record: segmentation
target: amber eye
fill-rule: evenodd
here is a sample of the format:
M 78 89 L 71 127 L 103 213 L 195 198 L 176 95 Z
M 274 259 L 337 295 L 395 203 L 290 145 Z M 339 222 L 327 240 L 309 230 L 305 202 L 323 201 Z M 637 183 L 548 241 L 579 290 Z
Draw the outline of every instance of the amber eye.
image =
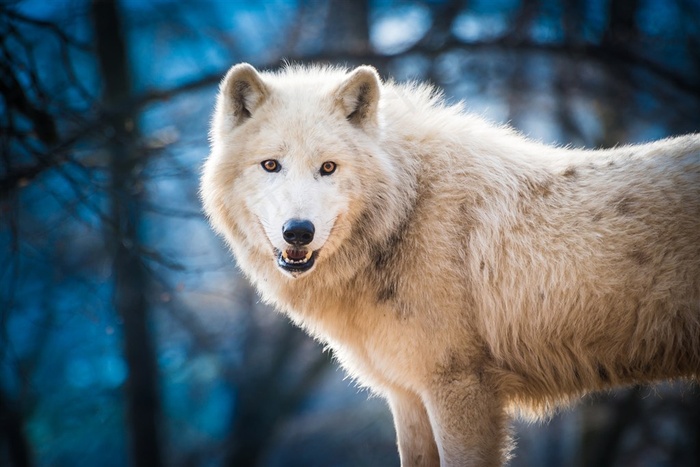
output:
M 333 173 L 336 169 L 337 166 L 335 162 L 329 161 L 327 161 L 322 164 L 320 171 L 321 175 L 329 175 Z
M 270 172 L 278 172 L 282 168 L 277 160 L 266 160 L 261 163 L 261 165 L 265 171 Z

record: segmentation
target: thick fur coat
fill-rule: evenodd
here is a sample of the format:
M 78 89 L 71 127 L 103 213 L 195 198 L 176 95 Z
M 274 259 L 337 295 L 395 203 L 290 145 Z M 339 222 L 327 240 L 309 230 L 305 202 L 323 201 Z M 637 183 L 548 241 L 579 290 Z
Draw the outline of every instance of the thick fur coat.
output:
M 214 228 L 226 238 L 241 268 L 265 300 L 289 315 L 293 321 L 330 347 L 349 375 L 387 399 L 394 417 L 402 466 L 496 466 L 508 458 L 508 417 L 515 412 L 536 417 L 587 392 L 617 386 L 678 377 L 695 378 L 700 371 L 700 135 L 688 135 L 647 144 L 592 151 L 545 146 L 444 103 L 432 87 L 381 82 L 373 68 L 344 69 L 289 67 L 277 73 L 259 73 L 247 63 L 233 66 L 221 85 L 211 129 L 211 153 L 205 164 L 201 184 L 202 202 Z

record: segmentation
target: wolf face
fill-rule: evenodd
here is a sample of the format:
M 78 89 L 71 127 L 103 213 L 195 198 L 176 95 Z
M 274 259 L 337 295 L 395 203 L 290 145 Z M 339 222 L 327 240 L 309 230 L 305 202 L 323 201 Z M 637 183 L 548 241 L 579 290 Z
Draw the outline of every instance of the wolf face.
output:
M 331 255 L 351 233 L 351 227 L 371 197 L 368 173 L 376 172 L 377 160 L 382 158 L 375 142 L 380 131 L 377 114 L 380 88 L 379 78 L 373 68 L 361 67 L 339 80 L 321 76 L 313 92 L 309 93 L 309 82 L 279 86 L 274 75 L 261 75 L 248 64 L 233 66 L 222 82 L 212 126 L 212 152 L 205 165 L 202 186 L 214 187 L 202 194 L 205 207 L 215 227 L 227 236 L 239 262 L 255 252 L 269 257 L 282 273 L 294 278 L 307 273 Z
M 348 170 L 348 164 L 325 158 L 344 160 L 342 154 L 332 155 L 307 155 L 305 150 L 285 148 L 273 159 L 266 159 L 256 165 L 247 168 L 244 177 L 261 188 L 244 200 L 247 208 L 259 222 L 270 245 L 277 264 L 282 271 L 294 277 L 311 270 L 327 245 L 332 232 L 342 229 L 342 218 L 347 212 L 350 199 L 341 187 L 342 172 Z

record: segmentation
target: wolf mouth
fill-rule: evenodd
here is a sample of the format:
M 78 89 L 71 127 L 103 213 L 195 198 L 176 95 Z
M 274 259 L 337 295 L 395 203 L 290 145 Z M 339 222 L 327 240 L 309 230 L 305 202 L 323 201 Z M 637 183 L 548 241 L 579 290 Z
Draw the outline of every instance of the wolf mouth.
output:
M 275 249 L 275 253 L 277 256 L 277 263 L 279 267 L 290 272 L 304 272 L 310 270 L 313 266 L 318 253 L 315 251 L 303 249 L 290 248 L 282 251 Z

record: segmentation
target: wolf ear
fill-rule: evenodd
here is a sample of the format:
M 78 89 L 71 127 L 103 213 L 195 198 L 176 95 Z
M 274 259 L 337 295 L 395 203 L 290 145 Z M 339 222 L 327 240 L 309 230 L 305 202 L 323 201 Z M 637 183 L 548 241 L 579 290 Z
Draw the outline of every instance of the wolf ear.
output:
M 344 114 L 347 120 L 354 125 L 362 127 L 368 124 L 376 123 L 378 110 L 377 112 L 381 89 L 381 84 L 380 79 L 375 69 L 370 66 L 360 66 L 355 69 L 346 79 L 338 89 L 336 95 L 337 102 Z
M 222 81 L 220 86 L 217 104 L 220 113 L 232 128 L 239 125 L 244 121 L 250 118 L 255 111 L 265 100 L 268 96 L 269 92 L 265 84 L 256 69 L 247 63 L 241 63 L 231 67 Z

